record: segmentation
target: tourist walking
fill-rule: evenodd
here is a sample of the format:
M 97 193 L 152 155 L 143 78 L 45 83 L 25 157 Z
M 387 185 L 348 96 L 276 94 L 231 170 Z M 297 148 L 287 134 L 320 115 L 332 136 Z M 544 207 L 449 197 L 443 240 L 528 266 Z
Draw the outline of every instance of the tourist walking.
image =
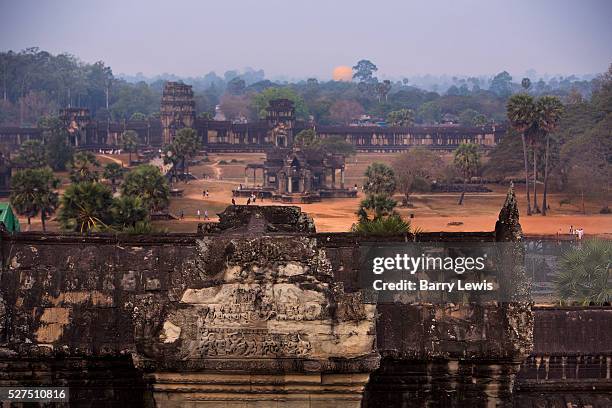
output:
M 231 202 L 234 207 L 236 204 L 235 200 L 232 196 Z
M 208 214 L 208 210 L 206 209 L 204 212 L 204 216 L 205 220 L 209 220 L 210 219 Z
M 197 218 L 200 219 L 201 217 L 201 212 L 199 208 L 197 211 Z

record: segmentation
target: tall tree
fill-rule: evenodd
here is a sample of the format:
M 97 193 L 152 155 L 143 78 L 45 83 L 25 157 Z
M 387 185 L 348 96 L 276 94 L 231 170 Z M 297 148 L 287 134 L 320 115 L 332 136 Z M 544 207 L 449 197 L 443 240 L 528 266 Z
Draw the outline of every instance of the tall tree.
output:
M 352 100 L 337 100 L 330 108 L 330 115 L 331 119 L 338 123 L 345 124 L 349 124 L 352 120 L 357 118 L 365 112 L 363 106 L 356 101 Z
M 545 135 L 546 142 L 545 149 L 544 191 L 543 196 L 542 215 L 546 216 L 547 206 L 547 195 L 549 166 L 550 134 L 556 131 L 564 111 L 563 105 L 557 97 L 549 96 L 543 96 L 536 101 L 536 106 L 538 127 Z
M 365 59 L 361 59 L 363 60 L 358 61 L 356 65 L 352 67 L 353 73 L 353 79 L 362 82 L 368 83 L 375 82 L 373 75 L 378 69 L 376 65 L 370 61 Z
M 183 173 L 188 172 L 188 166 L 189 162 L 198 152 L 201 146 L 201 141 L 195 130 L 190 128 L 183 128 L 178 131 L 175 138 L 172 143 L 175 147 L 174 151 L 180 161 L 181 161 Z
M 63 229 L 85 233 L 106 228 L 111 223 L 112 219 L 110 211 L 113 203 L 112 191 L 109 187 L 97 182 L 88 181 L 71 184 L 66 190 L 61 198 L 61 205 L 58 217 L 58 221 Z
M 11 184 L 12 189 L 10 197 L 11 203 L 18 213 L 27 217 L 28 226 L 32 225 L 30 219 L 40 213 L 42 228 L 46 232 L 46 221 L 49 215 L 54 213 L 58 205 L 58 194 L 55 190 L 59 187 L 59 179 L 57 179 L 49 168 L 36 168 L 34 169 L 27 169 L 19 171 L 12 177 Z
M 410 109 L 402 109 L 390 112 L 387 116 L 387 121 L 390 126 L 407 127 L 412 126 L 414 122 L 414 111 Z
M 441 175 L 443 171 L 443 163 L 442 159 L 438 153 L 431 150 L 419 147 L 405 152 L 395 159 L 392 164 L 396 177 L 396 183 L 398 188 L 404 195 L 404 202 L 407 206 L 410 200 L 410 196 L 413 192 L 418 191 L 428 190 L 433 180 Z
M 141 197 L 135 196 L 123 196 L 114 199 L 111 208 L 111 213 L 114 227 L 120 230 L 124 230 L 136 227 L 138 223 L 147 222 L 149 216 L 147 207 Z
M 132 196 L 141 197 L 145 205 L 150 212 L 156 212 L 165 209 L 169 203 L 169 187 L 166 179 L 157 167 L 150 165 L 140 165 L 126 174 L 121 189 L 122 196 Z
M 365 173 L 366 179 L 364 186 L 364 191 L 370 195 L 383 195 L 392 196 L 396 189 L 396 183 L 395 174 L 392 168 L 382 163 L 375 162 L 368 166 Z
M 463 188 L 462 193 L 458 202 L 458 205 L 462 205 L 464 200 L 466 189 L 467 180 L 471 177 L 475 175 L 480 167 L 480 154 L 478 150 L 478 146 L 476 144 L 468 143 L 463 143 L 454 151 L 454 160 L 453 162 L 455 166 L 461 173 L 463 177 Z
M 525 179 L 527 202 L 527 215 L 531 215 L 531 205 L 529 179 L 528 160 L 527 151 L 526 132 L 533 124 L 535 116 L 535 105 L 532 97 L 530 95 L 524 94 L 515 94 L 508 100 L 507 107 L 507 116 L 511 125 L 521 136 L 523 148 Z
M 47 163 L 45 149 L 45 147 L 40 140 L 25 140 L 19 147 L 19 151 L 16 160 L 17 163 L 24 167 L 33 168 L 44 167 Z
M 112 190 L 114 194 L 116 191 L 116 184 L 117 180 L 122 180 L 125 170 L 119 163 L 113 162 L 106 165 L 103 173 L 103 177 L 111 182 Z
M 526 77 L 522 79 L 521 84 L 522 88 L 527 92 L 531 86 L 531 80 L 528 78 Z
M 130 166 L 132 162 L 132 153 L 137 152 L 138 148 L 138 134 L 133 130 L 126 130 L 121 137 L 121 141 L 122 149 L 128 152 L 129 156 L 128 161 L 128 166 Z
M 97 169 L 100 165 L 93 153 L 85 151 L 80 151 L 75 153 L 70 164 L 70 178 L 73 183 L 88 182 L 93 182 L 98 181 L 99 175 L 96 169 Z

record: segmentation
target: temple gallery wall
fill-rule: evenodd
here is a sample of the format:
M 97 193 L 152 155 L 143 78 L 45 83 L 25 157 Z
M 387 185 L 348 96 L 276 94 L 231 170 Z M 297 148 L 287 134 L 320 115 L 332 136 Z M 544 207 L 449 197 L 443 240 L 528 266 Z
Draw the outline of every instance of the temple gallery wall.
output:
M 526 296 L 504 304 L 371 304 L 357 287 L 358 250 L 369 238 L 352 234 L 316 233 L 314 221 L 295 206 L 228 206 L 217 223 L 203 225 L 197 233 L 136 236 L 18 233 L 1 235 L 2 267 L 0 278 L 0 385 L 69 385 L 73 406 L 242 407 L 508 407 L 605 406 L 612 402 L 610 374 L 612 315 L 609 309 L 535 308 Z M 376 243 L 390 245 L 413 240 L 428 242 L 510 242 L 512 250 L 505 254 L 509 272 L 517 282 L 524 278 L 520 227 L 514 194 L 509 194 L 494 231 L 477 233 L 425 233 L 415 236 L 389 237 Z

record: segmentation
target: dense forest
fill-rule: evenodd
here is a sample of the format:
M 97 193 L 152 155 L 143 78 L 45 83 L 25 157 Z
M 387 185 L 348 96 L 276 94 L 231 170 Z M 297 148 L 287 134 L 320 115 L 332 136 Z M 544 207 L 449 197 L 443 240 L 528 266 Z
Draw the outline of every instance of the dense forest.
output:
M 36 126 L 40 116 L 56 114 L 61 107 L 76 106 L 89 108 L 95 119 L 121 121 L 135 117 L 154 116 L 158 113 L 164 79 L 180 80 L 193 85 L 199 115 L 214 115 L 216 105 L 220 105 L 228 120 L 253 120 L 260 116 L 268 100 L 275 97 L 286 97 L 295 100 L 299 119 L 313 118 L 318 124 L 338 124 L 347 123 L 364 113 L 382 121 L 392 112 L 403 109 L 410 110 L 410 123 L 429 124 L 451 121 L 470 126 L 505 121 L 507 96 L 525 89 L 533 95 L 549 94 L 559 96 L 564 102 L 590 98 L 597 80 L 583 80 L 573 76 L 544 79 L 513 78 L 504 71 L 490 78 L 454 77 L 439 84 L 429 84 L 426 89 L 411 85 L 407 78 L 400 81 L 379 80 L 376 76 L 377 66 L 368 60 L 361 60 L 353 68 L 353 82 L 319 81 L 313 78 L 294 82 L 274 82 L 266 79 L 262 70 L 228 71 L 221 77 L 212 72 L 197 78 L 181 78 L 169 75 L 151 80 L 143 77 L 119 78 L 105 62 L 86 63 L 69 54 L 54 55 L 34 47 L 18 52 L 9 51 L 0 53 L 0 83 L 2 95 L 0 102 L 0 125 Z

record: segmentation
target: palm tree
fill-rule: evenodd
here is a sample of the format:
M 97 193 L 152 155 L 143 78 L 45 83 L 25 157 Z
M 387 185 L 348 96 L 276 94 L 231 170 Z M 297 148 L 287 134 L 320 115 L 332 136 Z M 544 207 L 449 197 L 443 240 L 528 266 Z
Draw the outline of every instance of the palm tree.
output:
M 564 107 L 559 98 L 552 96 L 542 96 L 536 103 L 538 127 L 545 135 L 546 140 L 545 153 L 544 187 L 542 209 L 542 215 L 546 216 L 547 206 L 547 196 L 548 174 L 549 161 L 550 139 L 550 133 L 552 133 L 556 130 L 564 111 Z
M 83 182 L 72 184 L 68 187 L 61 198 L 61 205 L 58 217 L 59 222 L 63 229 L 73 230 L 83 233 L 107 227 L 111 220 L 111 215 L 110 211 L 113 201 L 112 192 L 109 187 L 97 182 Z
M 48 168 L 38 168 L 19 171 L 12 177 L 11 184 L 12 189 L 10 197 L 10 201 L 18 214 L 26 216 L 29 228 L 31 224 L 31 218 L 39 214 L 41 218 L 42 230 L 46 232 L 46 220 L 48 216 L 54 213 L 58 205 L 58 194 L 55 190 L 59 185 L 59 180 L 55 178 L 52 171 Z
M 88 182 L 93 182 L 98 181 L 98 173 L 94 168 L 100 165 L 93 153 L 84 151 L 80 151 L 74 154 L 70 165 L 70 178 L 73 183 Z
M 377 218 L 373 220 L 360 218 L 359 222 L 352 226 L 351 231 L 359 234 L 366 235 L 382 236 L 387 235 L 397 235 L 406 234 L 411 232 L 411 223 L 403 220 L 399 214 L 394 213 L 386 217 Z
M 111 211 L 114 226 L 121 230 L 132 228 L 136 228 L 137 224 L 145 222 L 148 220 L 149 215 L 145 204 L 140 197 L 128 196 L 122 196 L 113 200 Z
M 388 215 L 392 213 L 397 204 L 396 201 L 387 195 L 383 194 L 373 194 L 367 196 L 367 198 L 361 201 L 359 209 L 358 214 L 360 218 L 367 217 L 367 210 L 374 211 L 374 220 Z
M 125 169 L 118 163 L 113 162 L 106 165 L 104 169 L 103 176 L 106 179 L 111 181 L 112 190 L 114 194 L 116 191 L 116 181 L 122 179 Z
M 595 239 L 583 241 L 582 245 L 574 247 L 563 255 L 560 261 L 560 272 L 555 281 L 557 293 L 562 301 L 578 301 L 584 305 L 609 303 L 612 299 L 612 290 L 609 285 L 612 263 L 612 241 L 606 240 Z
M 138 144 L 138 133 L 133 130 L 128 130 L 123 132 L 121 140 L 122 149 L 128 152 L 129 154 L 128 162 L 128 166 L 130 166 L 132 161 L 131 158 L 133 152 L 137 152 Z
M 175 151 L 182 164 L 182 169 L 183 173 L 188 172 L 188 163 L 191 158 L 196 155 L 200 147 L 200 139 L 194 129 L 188 128 L 183 128 L 178 131 L 172 143 L 175 147 Z
M 411 126 L 414 122 L 414 111 L 410 109 L 401 109 L 399 110 L 390 112 L 387 116 L 387 121 L 390 126 L 396 126 L 407 127 Z
M 454 164 L 463 175 L 463 190 L 457 205 L 462 205 L 465 196 L 467 180 L 471 177 L 476 174 L 480 165 L 480 156 L 477 144 L 467 143 L 463 143 L 454 151 Z
M 132 196 L 141 197 L 148 210 L 152 212 L 156 211 L 160 211 L 166 208 L 169 202 L 169 196 L 170 190 L 166 179 L 157 167 L 150 165 L 140 165 L 126 175 L 121 188 L 122 195 L 127 196 Z
M 524 93 L 520 94 L 516 94 L 510 97 L 507 104 L 507 116 L 513 128 L 521 134 L 523 149 L 525 176 L 525 180 L 527 200 L 527 215 L 531 215 L 530 191 L 526 136 L 526 131 L 532 127 L 534 120 L 535 105 L 532 97 Z
M 392 195 L 396 189 L 396 181 L 395 174 L 392 168 L 382 163 L 374 162 L 365 171 L 366 181 L 364 184 L 364 191 L 370 195 Z
M 16 162 L 27 168 L 35 168 L 44 167 L 47 161 L 46 156 L 45 147 L 41 141 L 31 139 L 33 140 L 26 140 L 20 145 L 18 155 L 16 159 Z

